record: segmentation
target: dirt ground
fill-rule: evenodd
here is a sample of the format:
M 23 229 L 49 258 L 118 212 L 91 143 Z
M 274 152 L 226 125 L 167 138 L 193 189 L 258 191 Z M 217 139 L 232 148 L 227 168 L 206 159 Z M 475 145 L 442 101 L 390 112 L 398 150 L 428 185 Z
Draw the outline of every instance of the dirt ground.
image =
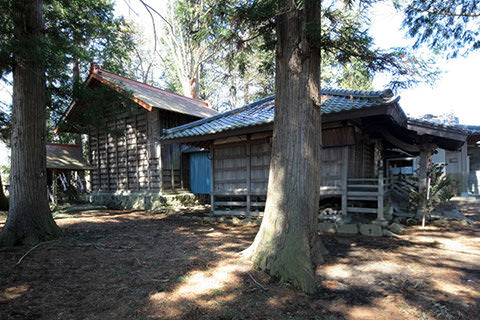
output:
M 454 223 L 448 227 L 408 228 L 406 234 L 396 238 L 380 238 L 322 235 L 322 239 L 330 252 L 326 263 L 317 269 L 319 292 L 314 296 L 307 296 L 286 285 L 277 284 L 265 274 L 251 269 L 251 265 L 238 256 L 238 252 L 247 247 L 253 239 L 258 227 L 236 226 L 220 223 L 205 223 L 182 219 L 173 214 L 132 211 L 115 211 L 80 213 L 56 221 L 66 233 L 64 238 L 41 244 L 24 257 L 29 247 L 7 248 L 0 249 L 0 319 L 277 319 L 480 319 L 480 205 L 463 205 L 462 210 L 476 223 L 470 227 Z

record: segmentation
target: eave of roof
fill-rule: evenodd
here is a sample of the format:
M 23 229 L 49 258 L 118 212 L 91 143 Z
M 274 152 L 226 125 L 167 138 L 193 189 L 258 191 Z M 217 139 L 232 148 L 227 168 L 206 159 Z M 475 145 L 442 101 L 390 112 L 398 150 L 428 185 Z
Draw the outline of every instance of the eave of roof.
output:
M 180 95 L 146 84 L 100 69 L 95 69 L 91 71 L 86 81 L 87 85 L 96 80 L 111 87 L 121 93 L 129 92 L 133 101 L 150 112 L 153 108 L 157 108 L 169 111 L 188 115 L 199 118 L 203 118 L 212 116 L 218 114 L 218 112 L 208 107 L 208 103 Z M 54 132 L 58 131 L 59 123 L 64 122 L 75 106 L 76 104 L 73 100 L 67 109 L 64 113 L 55 127 Z
M 413 119 L 409 118 L 407 121 L 407 129 L 414 131 L 420 135 L 428 135 L 460 141 L 465 141 L 468 136 L 468 132 L 456 126 L 452 126 L 439 124 L 427 121 L 422 121 L 417 119 Z
M 174 128 L 164 130 L 164 135 L 159 139 L 166 143 L 173 143 L 190 142 L 216 139 L 223 136 L 237 135 L 241 132 L 249 132 L 249 133 L 272 130 L 274 118 L 274 96 L 266 98 L 227 112 L 211 117 L 203 119 Z M 376 91 L 357 91 L 326 89 L 322 89 L 322 104 L 323 122 L 337 121 L 371 116 L 386 115 L 403 126 L 406 122 L 406 115 L 398 104 L 399 97 L 394 97 L 392 90 Z
M 134 98 L 134 101 L 147 108 L 152 107 L 202 118 L 212 116 L 218 114 L 218 112 L 208 107 L 208 103 L 187 97 L 174 93 L 131 79 L 103 70 L 99 69 L 97 73 L 92 73 L 94 78 L 112 86 L 122 90 L 131 92 Z

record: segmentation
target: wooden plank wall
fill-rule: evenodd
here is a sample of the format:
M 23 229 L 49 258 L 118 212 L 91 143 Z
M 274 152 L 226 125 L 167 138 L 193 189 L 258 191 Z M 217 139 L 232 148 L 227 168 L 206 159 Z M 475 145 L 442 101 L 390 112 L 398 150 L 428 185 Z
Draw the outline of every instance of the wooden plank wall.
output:
M 124 114 L 123 116 L 117 117 L 107 122 L 107 130 L 100 130 L 92 129 L 89 135 L 89 156 L 91 164 L 98 168 L 91 171 L 91 185 L 93 191 L 107 191 L 128 190 L 132 191 L 149 190 L 159 190 L 160 182 L 152 178 L 152 171 L 155 160 L 150 158 L 150 150 L 148 142 L 148 136 L 149 116 L 148 111 L 139 109 L 137 113 L 133 115 Z
M 247 143 L 244 144 L 239 144 L 232 146 L 216 146 L 214 149 L 214 168 L 215 168 L 213 177 L 214 181 L 214 194 L 235 195 L 247 195 L 247 165 L 248 157 L 246 153 L 247 149 Z
M 375 143 L 363 140 L 362 140 L 357 142 L 357 144 L 349 146 L 348 152 L 349 156 L 348 173 L 349 178 L 375 178 L 375 157 L 374 153 L 375 147 Z
M 255 214 L 255 210 L 263 205 L 266 198 L 271 154 L 271 145 L 266 141 L 245 140 L 241 142 L 213 146 L 212 173 L 212 199 L 214 213 L 221 214 Z M 347 177 L 370 177 L 374 175 L 374 144 L 363 143 L 352 146 L 340 146 L 324 148 L 322 154 L 322 182 L 320 188 L 323 195 L 343 195 L 341 208 L 346 209 L 345 195 L 347 190 L 346 185 Z
M 182 159 L 181 146 L 178 144 L 171 144 L 167 145 L 161 145 L 161 158 L 162 168 L 161 172 L 162 176 L 162 190 L 184 189 L 188 184 L 188 182 L 183 180 L 188 180 L 188 176 L 184 173 L 185 167 L 182 163 Z M 158 119 L 159 123 L 160 131 L 158 135 L 161 135 L 161 130 L 182 125 L 199 119 L 193 117 L 172 112 L 164 111 L 160 111 Z
M 212 170 L 211 179 L 211 195 L 212 211 L 217 214 L 228 214 L 261 215 L 263 212 L 267 190 L 271 152 L 271 145 L 265 135 L 260 135 L 260 138 L 255 139 L 255 136 L 246 138 L 241 142 L 216 145 L 212 148 L 213 154 L 211 165 Z
M 250 193 L 257 195 L 266 194 L 267 190 L 271 149 L 271 145 L 267 143 L 251 143 L 251 157 L 246 156 L 247 144 L 243 145 L 237 145 L 233 147 L 228 146 L 222 147 L 215 147 L 214 156 L 214 193 L 219 194 L 234 194 L 238 195 L 242 194 L 247 195 L 247 164 L 249 160 L 251 164 L 250 175 L 251 180 L 250 189 Z M 322 186 L 342 187 L 344 177 L 343 168 L 344 147 L 334 147 L 330 148 L 325 148 L 322 153 Z M 363 161 L 357 161 L 362 165 Z
M 271 145 L 265 142 L 263 143 L 252 143 L 250 152 L 251 156 L 250 160 L 251 162 L 251 193 L 258 195 L 266 195 L 267 191 L 268 182 L 269 174 L 269 170 L 271 155 Z
M 107 130 L 91 130 L 89 137 L 89 160 L 97 169 L 91 171 L 91 183 L 92 191 L 157 191 L 181 187 L 181 160 L 180 145 L 161 145 L 155 138 L 161 135 L 163 129 L 179 125 L 195 120 L 195 118 L 157 109 L 148 111 L 140 107 L 135 114 L 124 114 L 107 121 Z M 112 129 L 116 132 L 121 134 L 113 134 Z M 174 180 L 172 184 L 172 175 Z
M 333 147 L 331 148 L 324 148 L 321 153 L 322 161 L 321 173 L 322 175 L 322 186 L 342 188 L 344 182 L 343 171 L 344 165 L 343 163 L 344 147 Z

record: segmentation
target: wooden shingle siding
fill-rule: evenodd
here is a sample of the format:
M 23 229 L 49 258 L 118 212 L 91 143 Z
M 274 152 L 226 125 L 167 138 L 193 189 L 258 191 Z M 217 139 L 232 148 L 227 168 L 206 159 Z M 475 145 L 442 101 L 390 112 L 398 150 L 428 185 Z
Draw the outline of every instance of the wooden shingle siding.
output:
M 349 154 L 348 177 L 351 178 L 373 178 L 375 175 L 374 151 L 375 147 L 374 143 L 366 141 L 360 141 L 356 144 L 349 147 Z
M 181 153 L 179 145 L 162 145 L 155 139 L 161 134 L 163 129 L 179 125 L 196 120 L 192 117 L 155 109 L 148 111 L 139 107 L 136 114 L 123 114 L 106 122 L 108 130 L 98 130 L 92 129 L 89 135 L 89 149 L 90 161 L 97 169 L 91 171 L 91 181 L 92 191 L 112 192 L 121 191 L 141 192 L 146 191 L 157 191 L 168 189 L 178 189 L 182 187 Z M 112 134 L 112 130 L 121 131 L 121 135 Z
M 250 171 L 251 173 L 250 192 L 253 194 L 266 194 L 268 182 L 270 161 L 271 157 L 271 145 L 265 142 L 260 144 L 252 143 L 250 149 L 251 159 L 251 167 Z
M 215 169 L 214 176 L 214 193 L 231 194 L 247 194 L 247 177 L 246 173 L 247 165 L 246 144 L 244 145 L 239 145 L 231 147 L 216 147 L 214 150 L 214 165 Z
M 334 147 L 330 148 L 324 148 L 321 153 L 322 161 L 321 173 L 322 175 L 322 186 L 334 187 L 341 188 L 343 185 L 343 151 L 344 147 Z
M 213 147 L 212 172 L 212 198 L 214 203 L 213 208 L 214 212 L 218 214 L 234 214 L 261 215 L 263 212 L 267 190 L 271 152 L 271 145 L 268 139 L 263 138 L 252 141 L 252 137 L 248 137 L 241 142 L 220 144 Z
M 149 149 L 150 143 L 148 127 L 149 119 L 153 114 L 157 115 L 159 112 L 150 112 L 139 108 L 136 114 L 131 115 L 127 114 L 107 121 L 107 130 L 98 130 L 93 129 L 90 133 L 89 138 L 90 160 L 98 169 L 92 171 L 91 176 L 92 191 L 133 191 L 160 190 L 160 184 L 158 180 L 159 163 L 158 158 L 150 159 Z M 113 134 L 112 130 L 123 132 L 119 135 Z M 157 177 L 157 181 L 151 180 L 151 176 Z

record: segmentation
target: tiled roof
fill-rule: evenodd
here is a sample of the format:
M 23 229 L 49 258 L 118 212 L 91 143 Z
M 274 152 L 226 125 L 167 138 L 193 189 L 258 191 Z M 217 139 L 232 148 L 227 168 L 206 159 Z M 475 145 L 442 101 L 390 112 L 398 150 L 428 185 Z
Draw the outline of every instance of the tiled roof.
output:
M 170 92 L 127 78 L 114 74 L 104 70 L 99 69 L 93 76 L 100 81 L 105 80 L 114 85 L 119 87 L 127 92 L 131 92 L 134 98 L 138 99 L 153 107 L 189 115 L 201 118 L 212 116 L 218 114 L 216 111 L 208 107 L 207 103 Z
M 480 126 L 478 125 L 458 125 L 455 127 L 461 128 L 461 129 L 466 131 L 470 134 L 480 134 Z
M 83 156 L 81 146 L 77 145 L 68 145 L 62 144 L 46 143 L 46 157 L 47 163 L 46 167 L 49 169 L 72 170 L 88 170 L 93 168 Z
M 233 110 L 177 127 L 165 130 L 163 135 L 160 139 L 165 140 L 213 134 L 230 130 L 261 125 L 274 122 L 274 108 L 275 104 L 274 95 L 266 98 Z M 377 91 L 358 91 L 331 89 L 322 89 L 322 114 L 328 114 L 361 109 L 384 105 L 396 102 L 399 98 L 395 98 L 391 90 Z
M 407 121 L 409 125 L 423 125 L 431 127 L 437 129 L 442 129 L 459 132 L 460 133 L 464 133 L 467 131 L 464 126 L 460 125 L 450 124 L 441 123 L 433 121 L 431 121 L 415 118 L 409 117 Z

